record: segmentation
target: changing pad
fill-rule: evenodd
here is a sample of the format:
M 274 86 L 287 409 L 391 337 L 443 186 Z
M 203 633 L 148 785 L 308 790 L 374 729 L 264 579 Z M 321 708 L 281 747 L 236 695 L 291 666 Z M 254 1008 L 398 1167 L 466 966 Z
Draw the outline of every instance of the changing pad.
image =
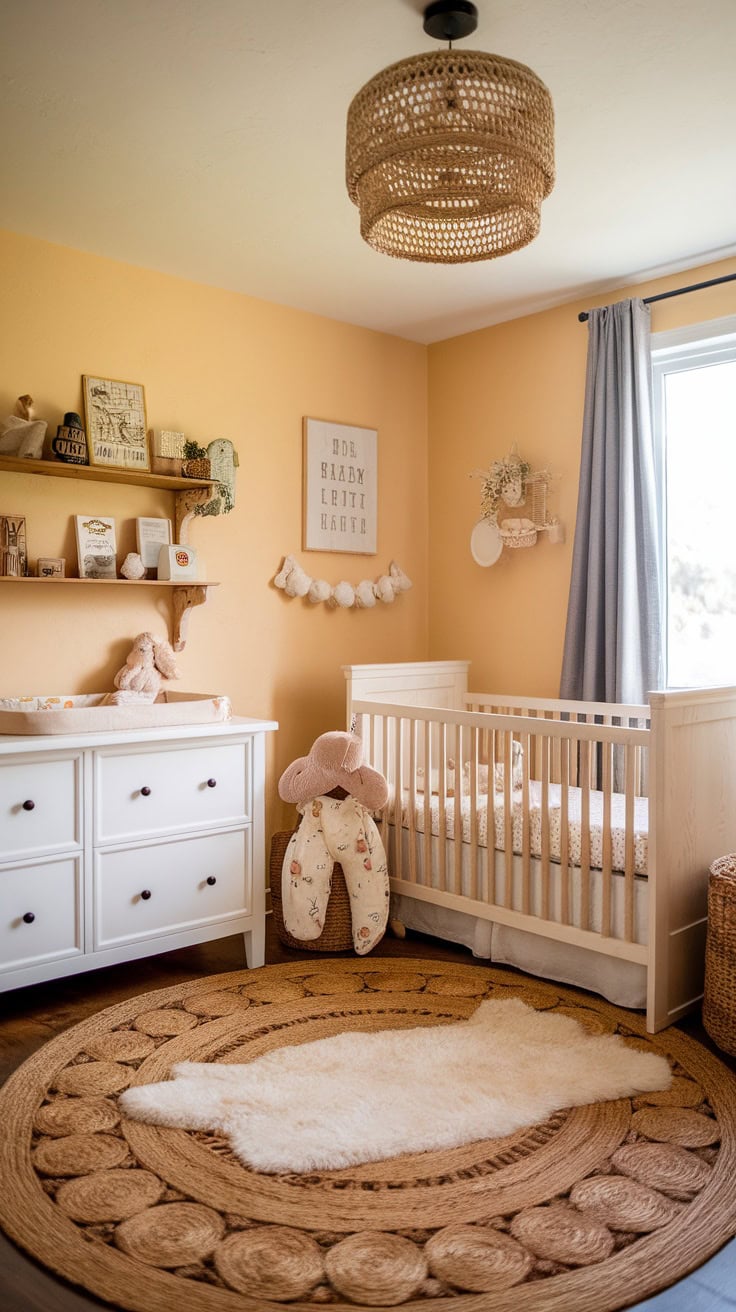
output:
M 105 732 L 117 730 L 227 721 L 233 714 L 228 696 L 164 691 L 153 702 L 116 705 L 109 704 L 110 693 L 66 695 L 36 695 L 18 698 L 0 698 L 0 734 L 25 735 L 69 734 L 81 732 Z

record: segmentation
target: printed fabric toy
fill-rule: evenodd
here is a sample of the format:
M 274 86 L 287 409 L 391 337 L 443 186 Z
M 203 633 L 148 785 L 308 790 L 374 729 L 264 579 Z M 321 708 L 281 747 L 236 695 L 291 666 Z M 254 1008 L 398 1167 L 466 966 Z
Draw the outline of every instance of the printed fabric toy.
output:
M 111 704 L 125 704 L 129 702 L 153 702 L 161 689 L 162 678 L 179 678 L 179 673 L 172 648 L 166 640 L 156 638 L 146 631 L 138 635 L 124 665 L 113 678 L 114 685 L 121 691 L 108 697 Z
M 333 863 L 341 863 L 350 899 L 353 945 L 359 956 L 370 952 L 385 934 L 389 908 L 389 884 L 386 855 L 371 812 L 384 806 L 388 798 L 388 784 L 381 773 L 362 764 L 362 740 L 348 732 L 327 732 L 316 739 L 308 755 L 293 762 L 282 775 L 278 787 L 282 800 L 295 804 L 303 819 L 287 845 L 282 870 L 282 902 L 285 927 L 293 937 L 305 941 L 316 939 L 322 934 L 331 887 Z

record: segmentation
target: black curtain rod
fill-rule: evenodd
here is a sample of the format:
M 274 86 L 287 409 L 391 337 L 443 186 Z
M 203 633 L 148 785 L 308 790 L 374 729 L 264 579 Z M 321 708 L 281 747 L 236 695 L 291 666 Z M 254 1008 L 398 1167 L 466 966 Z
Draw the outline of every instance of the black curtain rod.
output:
M 644 298 L 644 303 L 648 304 L 688 293 L 697 291 L 717 285 L 736 280 L 736 272 L 707 281 Z M 589 318 L 589 312 L 580 312 L 577 319 L 581 322 L 586 322 Z

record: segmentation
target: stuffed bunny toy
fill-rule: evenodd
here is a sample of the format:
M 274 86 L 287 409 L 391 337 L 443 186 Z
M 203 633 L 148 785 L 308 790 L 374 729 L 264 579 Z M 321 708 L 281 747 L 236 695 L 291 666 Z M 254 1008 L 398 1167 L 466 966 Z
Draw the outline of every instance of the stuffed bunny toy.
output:
M 157 639 L 147 631 L 138 635 L 124 665 L 116 674 L 113 682 L 120 691 L 110 697 L 110 701 L 115 704 L 123 704 L 127 702 L 154 701 L 160 690 L 162 678 L 179 678 L 180 674 L 176 666 L 173 650 L 167 640 Z
M 388 919 L 389 903 L 389 883 L 386 853 L 371 812 L 386 806 L 389 788 L 382 773 L 362 763 L 362 742 L 354 733 L 327 732 L 316 739 L 308 755 L 295 760 L 280 777 L 278 788 L 282 800 L 295 804 L 303 820 L 289 841 L 282 866 L 282 902 L 285 927 L 293 937 L 306 942 L 320 937 L 323 930 L 335 861 L 341 864 L 350 896 L 353 944 L 357 955 L 369 953 L 383 937 Z

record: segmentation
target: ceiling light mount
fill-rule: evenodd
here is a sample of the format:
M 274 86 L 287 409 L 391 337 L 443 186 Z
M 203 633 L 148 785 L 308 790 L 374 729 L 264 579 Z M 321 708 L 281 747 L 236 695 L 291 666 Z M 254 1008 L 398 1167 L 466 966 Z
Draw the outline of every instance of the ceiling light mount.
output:
M 553 109 L 550 93 L 538 76 L 524 64 L 483 51 L 438 50 L 401 60 L 378 73 L 355 96 L 347 112 L 346 181 L 349 195 L 360 211 L 361 236 L 376 250 L 399 258 L 432 263 L 463 263 L 493 258 L 522 248 L 538 235 L 542 202 L 554 185 Z M 425 9 L 424 30 L 438 40 L 455 40 L 474 31 L 477 23 L 477 8 L 466 0 L 436 0 Z
M 430 36 L 440 41 L 453 41 L 465 38 L 476 30 L 478 23 L 478 13 L 476 5 L 467 0 L 434 0 L 424 11 L 423 29 Z

